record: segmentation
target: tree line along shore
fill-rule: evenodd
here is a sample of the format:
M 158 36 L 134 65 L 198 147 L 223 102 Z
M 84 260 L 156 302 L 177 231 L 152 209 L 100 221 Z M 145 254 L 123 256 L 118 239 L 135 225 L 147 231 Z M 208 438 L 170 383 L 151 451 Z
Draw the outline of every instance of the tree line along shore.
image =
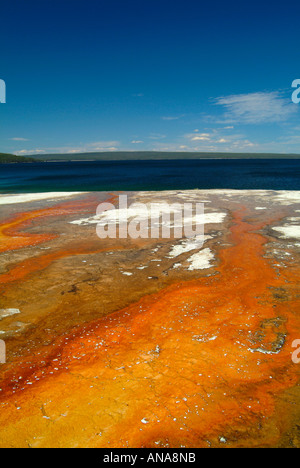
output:
M 12 154 L 0 153 L 0 164 L 15 163 L 60 162 L 87 161 L 126 161 L 159 160 L 177 160 L 218 159 L 300 159 L 300 154 L 282 154 L 260 153 L 202 153 L 180 152 L 146 152 L 105 152 L 89 153 L 67 154 L 49 154 L 25 156 L 19 156 Z

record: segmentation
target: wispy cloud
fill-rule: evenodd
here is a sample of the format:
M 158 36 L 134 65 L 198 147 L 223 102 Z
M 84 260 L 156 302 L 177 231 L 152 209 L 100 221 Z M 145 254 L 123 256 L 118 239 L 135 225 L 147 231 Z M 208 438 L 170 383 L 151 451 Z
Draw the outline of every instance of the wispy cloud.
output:
M 180 115 L 178 116 L 165 116 L 161 117 L 162 120 L 167 121 L 173 121 L 178 120 L 184 117 L 184 115 Z
M 277 91 L 272 92 L 260 92 L 219 97 L 214 100 L 214 103 L 225 108 L 225 112 L 220 123 L 260 124 L 263 123 L 277 123 L 286 121 L 297 112 L 296 106 L 292 103 L 290 99 L 284 97 L 281 92 Z
M 156 117 L 161 123 L 150 130 L 144 129 L 150 133 L 140 133 L 140 129 L 132 128 L 130 140 L 126 136 L 126 143 L 116 140 L 102 140 L 90 142 L 81 142 L 74 145 L 69 145 L 53 147 L 37 146 L 36 142 L 26 144 L 27 139 L 19 137 L 9 138 L 16 143 L 15 148 L 15 154 L 23 155 L 53 153 L 83 153 L 116 151 L 121 150 L 127 151 L 140 150 L 208 152 L 212 151 L 229 152 L 280 152 L 284 153 L 293 152 L 300 152 L 299 122 L 298 118 L 300 106 L 295 105 L 282 91 L 273 91 L 271 92 L 260 92 L 222 96 L 210 100 L 210 108 L 209 115 L 201 113 L 190 117 L 191 114 Z M 186 117 L 177 124 L 163 125 L 162 121 L 176 121 L 190 115 L 189 122 Z M 160 133 L 165 126 L 169 129 L 166 134 Z M 24 142 L 22 151 L 17 143 Z M 181 133 L 179 123 L 181 123 L 182 131 Z M 135 96 L 142 97 L 142 93 Z M 269 126 L 270 122 L 274 126 Z
M 10 138 L 10 141 L 14 141 L 25 142 L 29 141 L 28 139 L 19 137 L 14 137 L 16 138 Z
M 207 133 L 203 133 L 201 134 L 197 133 L 196 135 L 194 134 L 189 135 L 188 138 L 192 139 L 190 140 L 193 141 L 210 141 L 211 139 L 211 135 Z
M 17 155 L 24 156 L 30 155 L 45 154 L 46 152 L 45 150 L 39 149 L 33 149 L 31 150 L 22 150 L 13 152 Z
M 228 129 L 217 129 L 213 128 L 208 131 L 210 132 L 203 133 L 199 133 L 199 131 L 193 133 L 185 134 L 184 137 L 188 143 L 180 146 L 188 151 L 222 151 L 226 152 L 247 150 L 255 148 L 255 143 L 251 142 L 244 134 L 238 133 L 232 133 L 228 132 Z
M 119 145 L 119 141 L 113 140 L 111 141 L 101 141 L 89 143 L 85 145 L 84 146 L 84 147 L 87 152 L 92 151 L 115 151 L 118 149 Z
M 152 140 L 160 140 L 166 138 L 166 135 L 157 133 L 151 133 L 148 138 Z
M 79 146 L 75 147 L 66 146 L 58 147 L 51 147 L 36 149 L 26 149 L 20 150 L 13 152 L 17 155 L 28 155 L 53 153 L 56 154 L 74 154 L 78 153 L 101 152 L 109 152 L 109 151 L 113 152 L 119 149 L 119 141 L 97 141 L 99 142 L 94 142 L 83 144 Z

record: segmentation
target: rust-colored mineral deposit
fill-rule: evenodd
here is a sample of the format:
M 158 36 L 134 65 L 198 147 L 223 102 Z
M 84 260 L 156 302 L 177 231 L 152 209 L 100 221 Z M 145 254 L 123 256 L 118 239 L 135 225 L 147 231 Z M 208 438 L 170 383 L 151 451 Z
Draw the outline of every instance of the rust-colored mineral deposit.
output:
M 209 275 L 197 272 L 185 278 L 179 277 L 153 292 L 146 292 L 139 300 L 124 308 L 53 337 L 46 347 L 39 346 L 29 355 L 21 354 L 3 369 L 0 398 L 0 447 L 246 447 L 299 446 L 296 429 L 299 406 L 299 368 L 291 359 L 293 341 L 299 337 L 299 261 L 279 269 L 277 259 L 267 255 L 267 243 L 277 241 L 264 234 L 267 228 L 286 214 L 282 211 L 258 214 L 250 207 L 235 203 L 230 210 L 230 230 L 217 250 L 217 263 Z M 48 240 L 42 235 L 22 234 L 28 220 L 51 214 L 41 211 L 18 216 L 1 226 L 1 252 Z M 38 257 L 28 274 L 38 271 L 38 261 L 46 270 L 53 261 L 75 255 L 74 251 L 66 249 Z M 23 263 L 0 277 L 0 283 L 8 283 L 10 274 L 17 283 L 22 280 Z M 64 216 L 64 210 L 72 209 L 72 205 L 53 209 L 52 214 Z M 129 275 L 123 291 L 133 289 Z M 16 229 L 18 239 L 17 243 L 10 237 Z M 116 262 L 111 271 L 117 272 Z M 99 305 L 103 297 L 98 294 Z

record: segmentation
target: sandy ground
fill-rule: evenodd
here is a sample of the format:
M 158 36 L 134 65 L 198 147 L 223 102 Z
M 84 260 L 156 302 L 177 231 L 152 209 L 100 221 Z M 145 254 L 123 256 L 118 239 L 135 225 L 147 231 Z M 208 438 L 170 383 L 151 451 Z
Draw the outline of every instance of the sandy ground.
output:
M 104 201 L 117 204 L 117 194 L 94 193 L 26 195 L 26 200 L 16 196 L 0 196 L 0 337 L 7 345 L 7 364 L 0 366 L 0 447 L 13 447 L 300 447 L 299 365 L 292 362 L 293 341 L 300 338 L 299 313 L 300 192 L 243 191 L 130 192 L 131 202 L 205 202 L 205 243 L 198 237 L 187 239 L 98 239 L 95 226 L 102 220 L 95 215 L 98 204 Z

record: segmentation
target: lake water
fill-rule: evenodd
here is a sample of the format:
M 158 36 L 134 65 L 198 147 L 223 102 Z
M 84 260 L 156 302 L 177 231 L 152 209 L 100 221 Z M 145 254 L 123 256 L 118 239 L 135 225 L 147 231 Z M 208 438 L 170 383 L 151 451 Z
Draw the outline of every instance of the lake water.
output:
M 300 190 L 300 160 L 283 159 L 248 160 L 204 160 L 126 161 L 67 162 L 0 165 L 0 193 L 20 193 L 62 191 L 117 191 L 206 189 L 257 189 L 280 190 Z

